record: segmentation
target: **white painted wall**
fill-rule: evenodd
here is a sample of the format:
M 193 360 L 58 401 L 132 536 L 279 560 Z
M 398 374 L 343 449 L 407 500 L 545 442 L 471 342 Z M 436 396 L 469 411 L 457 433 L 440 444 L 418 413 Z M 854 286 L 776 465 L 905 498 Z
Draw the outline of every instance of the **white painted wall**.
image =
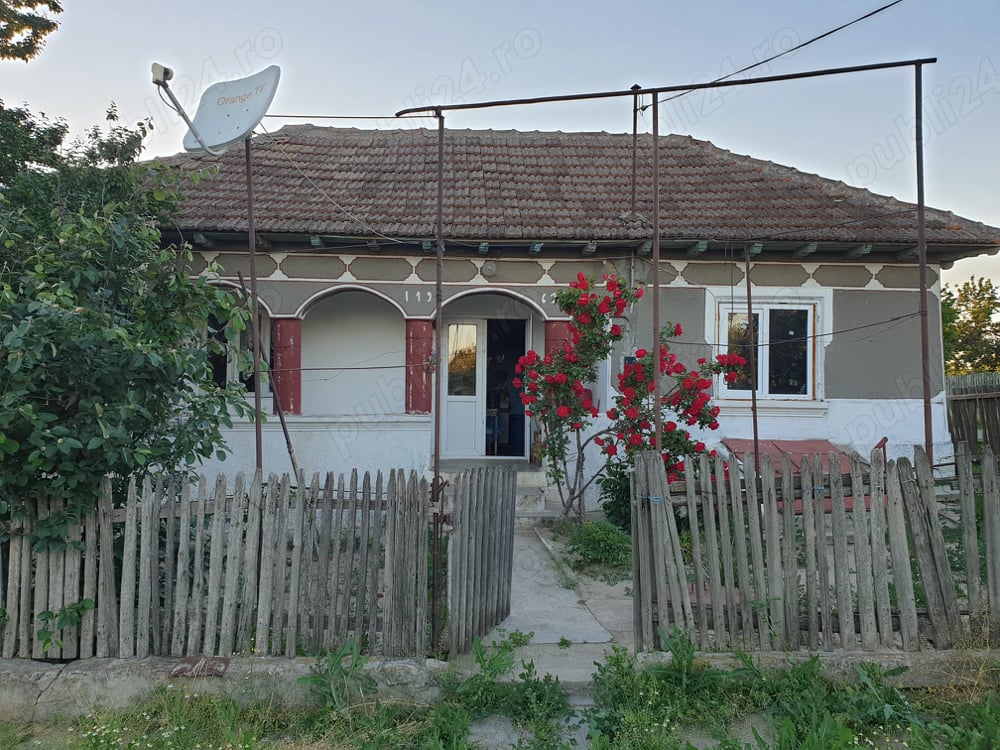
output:
M 331 471 L 348 474 L 354 468 L 364 471 L 386 471 L 398 468 L 428 472 L 431 447 L 432 423 L 429 415 L 392 415 L 362 417 L 350 416 L 325 418 L 307 417 L 286 417 L 298 463 L 306 473 Z M 239 471 L 253 472 L 255 464 L 254 427 L 252 423 L 240 422 L 224 432 L 231 454 L 224 462 L 213 459 L 202 464 L 198 471 L 211 477 L 220 472 L 232 475 Z M 262 427 L 264 472 L 281 474 L 291 472 L 291 464 L 278 417 L 271 415 Z
M 340 416 L 401 415 L 405 413 L 405 322 L 397 309 L 387 302 L 371 294 L 353 290 L 336 293 L 314 304 L 306 313 L 302 327 L 302 415 L 307 416 Z

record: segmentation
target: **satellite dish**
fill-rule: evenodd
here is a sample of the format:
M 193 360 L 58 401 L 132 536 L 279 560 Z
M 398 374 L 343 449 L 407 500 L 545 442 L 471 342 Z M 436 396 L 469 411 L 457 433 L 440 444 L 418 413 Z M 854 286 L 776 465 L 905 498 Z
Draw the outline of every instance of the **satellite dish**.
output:
M 183 147 L 190 152 L 207 150 L 217 154 L 233 143 L 247 138 L 265 115 L 274 97 L 280 75 L 280 68 L 275 64 L 246 78 L 214 84 L 202 94 L 195 116 L 183 141 Z

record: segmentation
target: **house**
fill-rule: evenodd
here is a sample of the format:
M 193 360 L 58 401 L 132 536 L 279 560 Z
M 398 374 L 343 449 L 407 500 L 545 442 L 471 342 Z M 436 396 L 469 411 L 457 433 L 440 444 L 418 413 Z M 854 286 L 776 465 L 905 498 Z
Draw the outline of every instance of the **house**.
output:
M 674 347 L 684 362 L 749 344 L 744 257 L 748 255 L 759 344 L 757 398 L 760 436 L 770 439 L 820 438 L 867 453 L 885 435 L 892 455 L 923 441 L 916 206 L 685 137 L 661 137 L 661 315 L 685 330 Z M 372 131 L 303 125 L 254 139 L 254 186 L 263 341 L 301 466 L 312 469 L 408 467 L 427 470 L 432 452 L 435 277 L 434 239 L 437 203 L 437 133 L 424 129 Z M 640 136 L 633 189 L 633 138 L 628 134 L 450 130 L 445 135 L 443 229 L 446 245 L 443 275 L 445 376 L 441 385 L 443 458 L 528 457 L 534 431 L 511 384 L 515 361 L 527 348 L 548 349 L 566 339 L 566 323 L 552 298 L 581 272 L 599 279 L 606 272 L 648 285 L 651 274 L 651 135 Z M 232 285 L 248 275 L 245 167 L 241 148 L 222 156 L 182 155 L 169 160 L 183 170 L 217 167 L 217 176 L 188 189 L 176 230 L 165 230 L 165 239 L 193 242 L 199 273 L 210 260 L 222 265 L 220 283 Z M 1000 229 L 928 208 L 926 226 L 929 269 L 933 436 L 940 450 L 949 452 L 940 339 L 939 271 L 958 259 L 998 251 Z M 596 402 L 606 407 L 622 359 L 650 342 L 651 293 L 625 320 L 627 336 L 592 387 Z M 717 385 L 721 429 L 708 439 L 747 438 L 752 435 L 749 378 Z M 266 467 L 283 471 L 288 463 L 277 419 L 263 426 Z M 253 465 L 253 426 L 241 423 L 228 434 L 236 464 Z

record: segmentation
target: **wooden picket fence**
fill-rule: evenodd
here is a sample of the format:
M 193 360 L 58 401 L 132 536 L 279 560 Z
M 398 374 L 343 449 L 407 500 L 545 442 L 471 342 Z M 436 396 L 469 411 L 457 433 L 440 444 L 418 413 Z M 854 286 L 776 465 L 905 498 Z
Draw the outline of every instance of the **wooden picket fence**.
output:
M 956 376 L 950 376 L 946 378 L 948 421 L 953 443 L 957 445 L 963 443 L 975 452 L 979 452 L 980 445 L 1000 446 L 1000 373 L 990 372 Z
M 721 456 L 712 461 L 703 455 L 681 483 L 667 484 L 662 462 L 654 455 L 638 456 L 632 486 L 636 649 L 656 651 L 675 628 L 685 632 L 702 650 L 856 650 L 949 648 L 978 631 L 1000 629 L 1000 483 L 995 456 L 987 450 L 982 457 L 980 479 L 974 479 L 972 458 L 963 448 L 957 456 L 957 486 L 949 497 L 948 527 L 965 566 L 952 570 L 939 501 L 927 456 L 917 448 L 913 462 L 903 458 L 885 463 L 879 450 L 873 453 L 870 467 L 853 458 L 849 474 L 841 475 L 838 455 L 804 457 L 797 475 L 786 455 L 778 472 L 768 456 L 762 456 L 759 477 L 749 455 L 744 457 L 742 477 L 733 457 L 728 473 Z M 984 509 L 984 528 L 977 528 L 976 503 L 979 492 Z
M 448 564 L 448 651 L 453 655 L 470 651 L 475 638 L 484 636 L 509 615 L 510 607 L 517 478 L 516 469 L 509 467 L 481 468 L 465 471 L 457 477 L 451 513 L 452 532 L 449 537 Z
M 426 481 L 399 471 L 360 478 L 355 470 L 350 476 L 300 477 L 294 489 L 288 476 L 263 480 L 259 474 L 248 484 L 241 473 L 231 485 L 221 475 L 210 492 L 204 477 L 197 486 L 185 482 L 129 483 L 125 500 L 113 496 L 110 480 L 105 482 L 97 510 L 72 529 L 66 550 L 33 552 L 30 536 L 34 524 L 30 519 L 11 528 L 6 583 L 0 578 L 0 602 L 4 602 L 6 621 L 0 631 L 0 653 L 3 657 L 66 659 L 85 658 L 248 654 L 296 656 L 336 647 L 351 636 L 373 653 L 391 656 L 423 655 L 426 650 L 428 487 Z M 39 636 L 44 618 L 87 599 L 95 605 L 53 632 L 48 645 Z M 36 519 L 61 511 L 59 503 L 38 507 Z

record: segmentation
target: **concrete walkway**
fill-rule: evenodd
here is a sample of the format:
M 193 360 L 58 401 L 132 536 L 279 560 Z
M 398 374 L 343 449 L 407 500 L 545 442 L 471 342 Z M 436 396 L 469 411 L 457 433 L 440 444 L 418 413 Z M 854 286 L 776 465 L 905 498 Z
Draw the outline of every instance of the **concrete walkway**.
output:
M 613 645 L 629 645 L 631 641 L 631 598 L 599 582 L 578 579 L 561 564 L 544 531 L 531 528 L 520 528 L 515 532 L 513 572 L 510 615 L 488 635 L 487 640 L 499 639 L 515 631 L 534 634 L 529 645 L 518 648 L 515 653 L 517 662 L 532 660 L 539 675 L 549 674 L 559 678 L 570 695 L 585 695 L 589 692 L 595 661 L 602 661 Z M 475 669 L 471 656 L 462 656 L 459 660 L 461 670 Z M 607 591 L 592 591 L 596 587 Z

